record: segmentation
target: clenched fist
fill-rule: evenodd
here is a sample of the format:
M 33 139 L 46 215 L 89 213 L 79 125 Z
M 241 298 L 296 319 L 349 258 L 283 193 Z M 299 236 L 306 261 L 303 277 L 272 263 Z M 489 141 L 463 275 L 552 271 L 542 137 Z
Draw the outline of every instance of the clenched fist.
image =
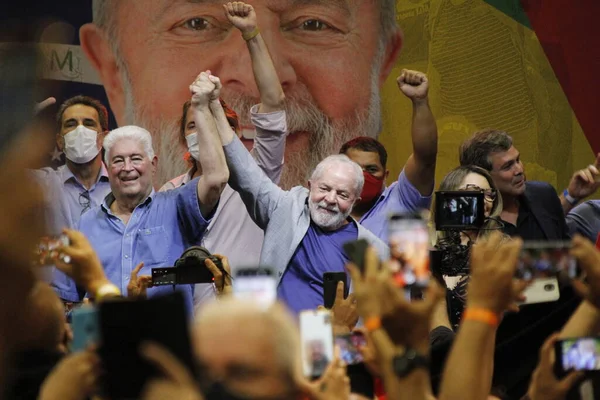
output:
M 225 14 L 232 25 L 242 32 L 242 34 L 251 32 L 257 27 L 257 19 L 256 14 L 252 6 L 243 2 L 230 2 L 222 6 L 225 8 Z
M 403 69 L 400 76 L 397 79 L 398 86 L 402 93 L 413 101 L 426 99 L 428 95 L 428 87 L 429 85 L 427 77 L 424 73 L 417 71 Z
M 212 75 L 210 71 L 201 72 L 190 87 L 190 91 L 192 95 L 191 102 L 195 107 L 206 106 L 213 100 L 218 100 L 222 86 L 218 77 Z

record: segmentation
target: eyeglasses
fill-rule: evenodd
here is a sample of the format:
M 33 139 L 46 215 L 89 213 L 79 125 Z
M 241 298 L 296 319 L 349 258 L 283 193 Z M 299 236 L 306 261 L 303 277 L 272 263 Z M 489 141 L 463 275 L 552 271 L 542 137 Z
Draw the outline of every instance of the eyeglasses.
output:
M 486 200 L 494 202 L 497 196 L 497 191 L 494 189 L 483 189 L 480 187 L 476 185 L 472 184 L 468 184 L 467 186 L 466 184 L 465 190 L 474 191 L 479 191 L 484 193 L 484 196 Z
M 82 208 L 81 214 L 82 214 L 91 208 L 91 201 L 89 193 L 89 191 L 84 191 L 79 194 L 79 203 Z

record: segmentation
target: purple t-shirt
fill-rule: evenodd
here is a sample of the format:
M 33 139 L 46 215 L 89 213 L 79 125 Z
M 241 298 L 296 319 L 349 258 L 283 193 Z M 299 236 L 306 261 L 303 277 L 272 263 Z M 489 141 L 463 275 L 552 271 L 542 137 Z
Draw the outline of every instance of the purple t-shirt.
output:
M 348 261 L 342 245 L 349 241 L 356 240 L 358 236 L 358 226 L 353 222 L 347 224 L 335 231 L 324 231 L 311 222 L 308 230 L 293 256 L 278 286 L 278 298 L 287 305 L 290 310 L 296 314 L 304 310 L 314 309 L 323 304 L 323 273 L 328 272 L 345 272 L 345 266 Z
M 388 243 L 387 219 L 391 213 L 413 212 L 430 208 L 432 196 L 422 196 L 418 190 L 412 184 L 406 176 L 404 170 L 402 170 L 397 181 L 385 189 L 373 207 L 360 219 L 359 223 L 381 239 L 384 243 Z

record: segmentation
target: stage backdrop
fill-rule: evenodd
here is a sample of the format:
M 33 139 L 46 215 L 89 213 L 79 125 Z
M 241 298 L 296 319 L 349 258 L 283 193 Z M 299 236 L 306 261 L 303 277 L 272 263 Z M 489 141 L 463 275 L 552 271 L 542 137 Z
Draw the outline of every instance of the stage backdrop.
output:
M 600 14 L 600 2 L 593 0 L 570 1 L 566 0 L 397 0 L 397 19 L 404 32 L 404 46 L 393 75 L 397 75 L 402 67 L 427 71 L 432 83 L 431 104 L 438 123 L 440 139 L 436 182 L 458 163 L 458 145 L 476 130 L 489 127 L 504 129 L 512 135 L 524 161 L 528 179 L 548 181 L 561 191 L 566 186 L 574 170 L 587 166 L 595 160 L 594 152 L 600 152 L 600 136 L 596 114 L 600 107 L 600 99 L 597 92 L 600 87 L 600 29 L 597 19 Z M 410 112 L 410 103 L 399 95 L 394 81 L 391 76 L 384 88 L 384 130 L 380 138 L 390 152 L 398 156 L 391 158 L 390 169 L 398 171 L 410 153 L 409 127 L 406 117 Z
M 594 118 L 600 107 L 600 97 L 596 94 L 600 84 L 600 29 L 596 20 L 600 12 L 600 2 L 595 0 L 441 0 L 397 0 L 397 20 L 404 33 L 404 43 L 398 60 L 382 91 L 383 113 L 383 131 L 380 138 L 392 156 L 389 160 L 390 180 L 400 171 L 411 151 L 410 130 L 411 103 L 398 92 L 395 80 L 403 67 L 427 72 L 431 81 L 430 102 L 438 122 L 440 139 L 436 179 L 438 183 L 446 173 L 457 165 L 458 145 L 475 130 L 491 127 L 506 130 L 512 135 L 524 161 L 528 179 L 548 181 L 561 191 L 566 185 L 573 171 L 594 162 L 594 152 L 600 152 L 600 137 Z M 79 47 L 78 27 L 91 20 L 91 0 L 57 2 L 41 1 L 35 9 L 21 10 L 32 16 L 47 16 L 60 22 L 47 28 L 43 39 L 53 43 L 46 45 L 45 75 L 47 79 L 68 82 L 60 100 L 79 93 L 90 94 L 108 104 L 100 79 Z M 61 155 L 55 152 L 49 158 L 55 165 L 61 161 Z M 18 15 L 17 2 L 11 2 L 13 15 Z M 111 127 L 115 127 L 115 120 L 111 115 Z

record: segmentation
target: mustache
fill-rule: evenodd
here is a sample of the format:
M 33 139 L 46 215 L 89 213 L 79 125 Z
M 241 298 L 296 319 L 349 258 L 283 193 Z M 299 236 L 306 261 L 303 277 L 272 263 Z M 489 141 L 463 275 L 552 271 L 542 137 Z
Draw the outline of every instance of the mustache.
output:
M 320 208 L 325 209 L 329 211 L 339 213 L 340 211 L 338 206 L 336 205 L 332 206 L 328 205 L 325 201 L 322 201 L 316 204 Z

